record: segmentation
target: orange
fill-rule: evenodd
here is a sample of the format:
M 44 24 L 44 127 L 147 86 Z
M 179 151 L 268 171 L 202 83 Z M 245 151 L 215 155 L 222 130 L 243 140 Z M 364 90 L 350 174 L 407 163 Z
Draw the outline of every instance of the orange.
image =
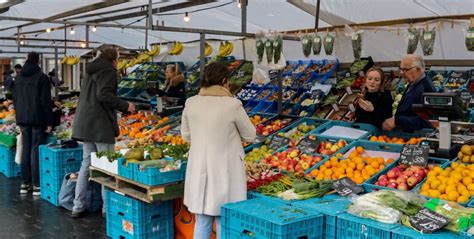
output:
M 440 184 L 437 188 L 437 190 L 441 193 L 445 193 L 446 191 L 446 185 L 444 184 Z
M 348 165 L 349 168 L 355 169 L 356 168 L 356 164 L 353 162 L 349 162 Z
M 440 184 L 441 186 L 441 182 L 438 180 L 434 180 L 430 183 L 430 187 L 433 189 L 437 189 Z
M 355 176 L 355 183 L 360 184 L 362 184 L 364 181 L 364 179 L 360 176 Z
M 451 191 L 453 192 L 449 192 L 447 195 L 447 200 L 452 201 L 457 201 L 457 200 L 459 196 L 459 194 L 455 191 Z
M 390 164 L 394 162 L 394 159 L 393 158 L 389 158 L 388 160 L 387 158 L 386 164 Z
M 377 136 L 371 136 L 370 139 L 370 141 L 377 141 Z
M 382 163 L 379 168 L 379 170 L 381 170 L 385 168 L 385 167 Z
M 439 191 L 435 190 L 429 190 L 428 193 L 429 197 L 438 198 L 439 198 L 439 197 L 441 194 Z
M 469 198 L 471 195 L 469 191 L 467 190 L 462 190 L 460 193 L 461 196 L 465 196 Z
M 319 172 L 319 170 L 317 169 L 315 169 L 311 171 L 310 175 L 314 177 L 318 176 Z
M 380 157 L 379 158 L 378 156 L 377 161 L 379 164 L 384 164 L 385 162 L 384 158 Z
M 427 191 L 421 191 L 420 194 L 424 196 L 428 196 L 427 197 L 429 196 L 429 192 Z
M 326 161 L 324 164 L 324 166 L 328 167 L 326 168 L 331 168 L 332 165 L 330 161 Z
M 378 169 L 380 165 L 379 162 L 375 161 L 374 161 L 370 164 L 374 169 Z
M 336 157 L 331 157 L 330 160 L 332 162 L 338 162 L 338 158 Z
M 458 197 L 457 200 L 458 203 L 466 203 L 469 199 L 469 197 L 463 195 L 463 196 Z
M 320 181 L 324 179 L 324 178 L 323 174 L 320 174 L 315 178 Z
M 364 152 L 364 148 L 362 146 L 358 146 L 357 148 L 356 146 L 356 152 L 360 154 L 362 154 Z
M 447 195 L 445 194 L 441 194 L 439 198 L 443 200 L 446 200 L 447 199 Z
M 421 188 L 421 191 L 427 191 L 431 188 L 430 187 L 428 183 L 424 183 Z
M 470 191 L 474 191 L 474 184 L 472 183 L 468 185 L 467 184 L 467 189 Z
M 365 166 L 363 163 L 358 163 L 357 166 L 358 171 L 359 170 L 363 170 Z
M 330 164 L 334 167 L 338 166 L 339 162 L 338 164 L 338 161 L 331 161 L 331 163 Z
M 466 186 L 467 186 L 471 184 L 472 184 L 473 181 L 471 177 L 464 177 L 462 180 L 463 184 Z

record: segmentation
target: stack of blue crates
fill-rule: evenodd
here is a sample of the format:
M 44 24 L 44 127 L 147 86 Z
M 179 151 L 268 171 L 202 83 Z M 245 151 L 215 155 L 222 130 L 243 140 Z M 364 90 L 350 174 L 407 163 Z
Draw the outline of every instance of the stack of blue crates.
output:
M 46 145 L 41 145 L 39 148 L 39 158 L 40 176 L 41 198 L 57 206 L 59 205 L 58 198 L 64 176 L 69 173 L 74 173 L 79 171 L 82 162 L 83 154 L 82 146 L 75 148 L 66 149 L 58 148 L 53 148 Z
M 138 239 L 147 238 L 174 239 L 174 223 L 173 206 L 172 201 L 164 201 L 157 204 L 149 204 L 112 191 L 106 191 L 106 212 L 107 236 L 113 238 Z
M 3 145 L 0 145 L 0 173 L 9 178 L 19 176 L 20 174 L 20 166 L 16 163 L 15 162 L 15 147 L 7 147 Z

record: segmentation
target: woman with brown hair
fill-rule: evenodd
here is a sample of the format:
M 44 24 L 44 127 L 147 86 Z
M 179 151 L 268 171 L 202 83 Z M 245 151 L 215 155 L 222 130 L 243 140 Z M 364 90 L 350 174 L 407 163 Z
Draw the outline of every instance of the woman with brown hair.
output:
M 182 117 L 181 133 L 184 140 L 190 142 L 190 146 L 186 175 L 184 195 L 184 203 L 192 213 L 196 214 L 196 221 L 194 233 L 194 239 L 208 239 L 212 231 L 213 222 L 216 221 L 217 238 L 220 238 L 220 223 L 221 207 L 225 204 L 240 201 L 247 199 L 246 174 L 243 159 L 245 155 L 241 142 L 253 142 L 256 135 L 256 131 L 239 100 L 234 98 L 229 91 L 228 77 L 229 73 L 226 66 L 221 63 L 215 62 L 206 66 L 199 94 L 190 98 L 186 102 Z
M 176 98 L 179 98 L 178 104 L 183 106 L 186 99 L 185 86 L 185 79 L 179 68 L 180 67 L 176 64 L 174 65 L 167 65 L 165 73 L 166 79 L 164 92 L 164 96 Z
M 365 123 L 373 125 L 378 128 L 381 129 L 384 121 L 388 118 L 392 117 L 392 108 L 393 100 L 391 95 L 389 91 L 384 91 L 385 79 L 384 73 L 381 68 L 376 67 L 372 67 L 367 72 L 367 77 L 366 82 L 359 97 L 358 102 L 359 107 L 357 108 L 355 114 L 357 123 Z

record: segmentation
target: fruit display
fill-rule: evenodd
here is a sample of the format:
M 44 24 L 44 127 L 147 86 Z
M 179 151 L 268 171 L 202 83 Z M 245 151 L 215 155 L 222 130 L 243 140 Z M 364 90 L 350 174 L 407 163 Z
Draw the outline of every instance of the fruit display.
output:
M 268 136 L 277 131 L 289 125 L 292 121 L 292 119 L 286 118 L 284 119 L 280 119 L 272 120 L 269 122 L 265 124 L 258 124 L 256 128 L 256 130 L 257 134 L 265 136 Z
M 171 135 L 169 134 L 160 139 L 156 142 L 161 143 L 165 143 L 173 145 L 183 145 L 187 144 L 182 138 L 180 135 Z
M 364 85 L 366 81 L 366 77 L 364 76 L 358 76 L 353 82 L 351 86 L 351 88 L 355 89 L 359 89 Z
M 257 100 L 261 100 L 265 98 L 270 94 L 271 90 L 267 89 L 265 90 L 264 90 L 257 95 L 255 99 Z
M 328 63 L 326 64 L 322 67 L 318 69 L 318 73 L 321 74 L 325 74 L 329 72 L 333 68 L 334 64 L 332 63 Z
M 311 124 L 309 124 L 305 122 L 299 124 L 294 128 L 290 129 L 285 133 L 286 132 L 281 132 L 276 135 L 284 136 L 290 139 L 291 141 L 289 145 L 291 147 L 295 146 L 297 142 L 301 139 L 308 133 L 316 128 L 316 127 L 320 125 L 315 123 L 314 124 L 310 123 Z
M 173 42 L 172 46 L 171 46 L 169 51 L 168 54 L 171 55 L 179 55 L 183 52 L 184 46 L 181 42 Z
M 379 176 L 375 184 L 375 185 L 399 190 L 406 191 L 410 190 L 417 186 L 419 183 L 423 181 L 426 176 L 435 166 L 434 164 L 430 164 L 426 167 L 416 166 L 410 166 L 401 164 L 396 166 L 391 169 L 385 174 Z
M 273 152 L 273 150 L 268 148 L 266 145 L 262 145 L 261 147 L 252 149 L 249 153 L 247 153 L 244 159 L 244 161 L 246 161 L 255 162 L 260 160 L 271 155 Z
M 265 164 L 266 163 L 261 163 L 246 161 L 245 164 L 246 171 L 247 177 L 247 187 L 249 190 L 253 190 L 277 180 L 282 176 L 279 172 L 271 168 L 271 165 Z
M 269 118 L 265 116 L 262 116 L 257 114 L 255 115 L 249 117 L 249 118 L 253 125 L 256 126 L 268 120 Z
M 353 74 L 357 73 L 361 71 L 366 67 L 369 62 L 370 61 L 363 59 L 359 59 L 361 60 L 355 60 L 352 64 L 350 68 L 350 72 Z
M 351 76 L 349 77 L 344 78 L 340 80 L 338 80 L 338 81 L 335 88 L 339 90 L 342 90 L 348 87 L 351 87 L 354 83 L 356 78 L 355 76 Z
M 304 63 L 300 65 L 293 71 L 293 75 L 296 75 L 303 72 L 307 67 L 309 63 Z
M 457 155 L 458 160 L 464 163 L 474 163 L 474 145 L 463 145 Z
M 336 142 L 327 140 L 325 141 L 320 142 L 318 149 L 318 153 L 324 155 L 331 155 L 335 153 L 344 147 L 348 144 L 345 140 L 341 139 Z
M 382 135 L 378 136 L 371 136 L 369 141 L 386 143 L 399 144 L 413 144 L 411 145 L 419 144 L 422 140 L 422 138 L 417 138 L 413 137 L 407 140 L 403 139 L 405 138 L 397 137 L 389 137 L 385 135 Z
M 235 72 L 230 76 L 229 80 L 230 84 L 234 84 L 239 85 L 241 86 L 246 84 L 250 81 L 252 80 L 253 70 L 253 64 L 250 62 L 246 62 Z M 237 65 L 240 65 L 239 61 Z M 229 71 L 232 72 L 233 70 Z
M 237 95 L 238 98 L 245 101 L 247 100 L 251 100 L 251 99 L 255 98 L 258 92 L 258 90 L 256 89 L 249 88 L 247 89 L 242 89 Z
M 230 55 L 233 51 L 234 47 L 232 43 L 228 41 L 225 41 L 220 43 L 219 48 L 217 55 L 219 57 L 225 57 Z
M 448 167 L 444 168 L 444 169 L 438 166 L 434 167 L 427 175 L 426 181 L 421 185 L 420 194 L 428 197 L 441 199 L 454 202 L 463 203 L 467 203 L 474 193 L 474 164 L 465 164 L 461 162 L 454 162 Z
M 295 149 L 288 149 L 281 152 L 277 152 L 270 156 L 265 157 L 263 162 L 270 165 L 274 168 L 276 168 L 282 171 L 286 171 L 290 173 L 294 173 L 297 176 L 304 176 L 304 172 L 318 163 L 322 161 L 322 156 L 316 156 L 303 154 L 299 151 Z
M 344 177 L 348 177 L 357 184 L 361 184 L 363 183 L 378 172 L 385 168 L 385 166 L 391 164 L 394 160 L 393 158 L 387 159 L 380 157 L 376 157 L 364 156 L 365 149 L 359 145 L 356 149 L 351 152 L 347 159 L 340 154 L 332 157 L 321 165 L 318 169 L 312 170 L 309 175 L 310 176 L 319 180 L 336 180 Z
M 297 63 L 291 63 L 289 64 L 284 68 L 283 73 L 285 75 L 292 72 L 292 70 L 296 67 Z

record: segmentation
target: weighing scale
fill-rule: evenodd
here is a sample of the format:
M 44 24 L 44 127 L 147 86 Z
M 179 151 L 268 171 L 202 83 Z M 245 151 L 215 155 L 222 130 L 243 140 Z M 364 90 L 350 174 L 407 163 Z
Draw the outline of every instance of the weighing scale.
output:
M 467 144 L 474 141 L 474 123 L 460 121 L 466 118 L 467 113 L 462 108 L 463 104 L 458 94 L 454 93 L 423 93 L 423 104 L 413 104 L 412 108 L 422 119 L 430 119 L 430 122 L 435 125 L 439 125 L 437 131 L 427 136 L 425 141 L 432 142 L 437 142 L 440 146 L 436 149 L 430 146 L 430 153 L 434 153 L 440 156 L 451 158 L 454 154 L 454 148 L 452 144 Z

